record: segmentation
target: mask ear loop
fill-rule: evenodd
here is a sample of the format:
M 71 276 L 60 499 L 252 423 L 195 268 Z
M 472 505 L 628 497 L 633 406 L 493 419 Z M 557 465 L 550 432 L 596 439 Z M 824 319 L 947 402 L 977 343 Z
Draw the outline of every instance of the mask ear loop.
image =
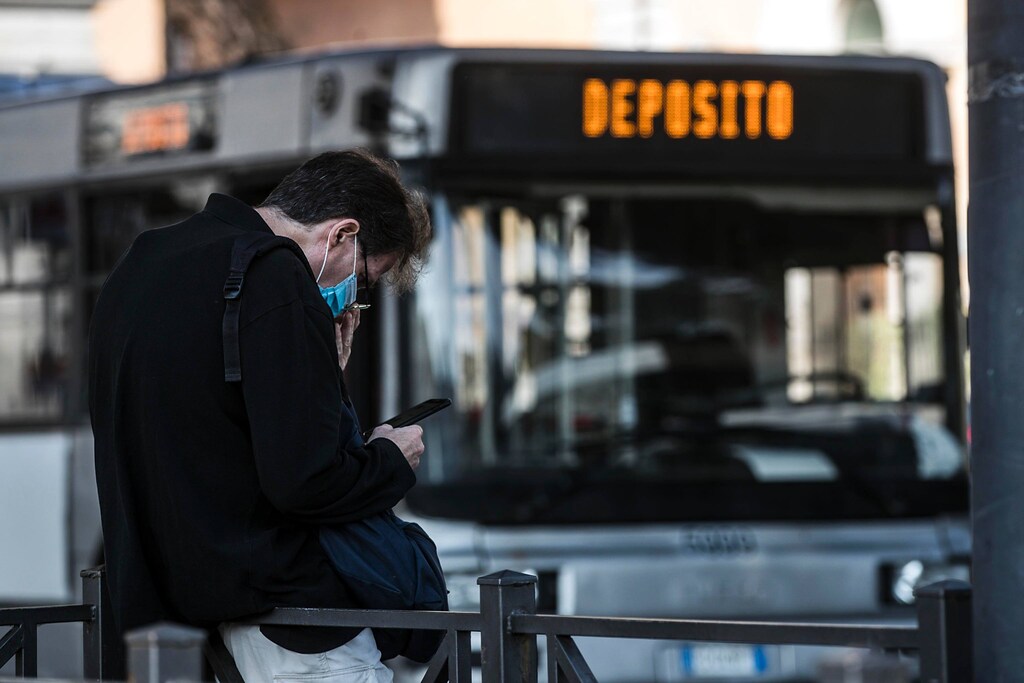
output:
M 325 255 L 323 263 L 320 271 L 316 278 L 316 282 L 318 285 L 319 280 L 323 273 L 325 268 L 329 252 L 329 244 L 330 238 L 328 238 L 327 247 L 325 251 Z
M 357 262 L 358 244 L 358 240 L 357 236 L 354 236 L 353 264 L 353 275 L 357 274 L 356 273 Z

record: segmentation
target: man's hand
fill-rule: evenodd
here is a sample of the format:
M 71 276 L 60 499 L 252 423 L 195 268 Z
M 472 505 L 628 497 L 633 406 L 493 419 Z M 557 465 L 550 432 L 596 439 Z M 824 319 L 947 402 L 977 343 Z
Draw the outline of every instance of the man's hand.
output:
M 369 441 L 379 438 L 386 438 L 396 444 L 400 449 L 412 468 L 416 469 L 420 463 L 420 457 L 425 449 L 422 438 L 424 430 L 418 424 L 395 429 L 389 425 L 385 424 L 375 428 L 370 436 Z
M 360 312 L 357 308 L 356 310 L 346 311 L 334 321 L 335 326 L 336 340 L 339 363 L 342 370 L 346 368 L 351 352 L 354 333 L 359 324 L 360 318 Z

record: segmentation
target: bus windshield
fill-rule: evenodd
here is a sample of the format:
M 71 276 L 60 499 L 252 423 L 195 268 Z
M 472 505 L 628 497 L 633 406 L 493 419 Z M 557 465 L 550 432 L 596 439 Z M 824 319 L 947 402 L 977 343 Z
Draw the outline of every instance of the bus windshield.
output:
M 412 306 L 410 400 L 450 395 L 455 405 L 427 426 L 427 453 L 410 505 L 428 514 L 522 523 L 749 518 L 913 516 L 962 507 L 963 450 L 945 426 L 942 238 L 925 211 L 823 211 L 767 210 L 750 201 L 571 194 L 544 200 L 451 197 L 439 203 L 434 254 Z

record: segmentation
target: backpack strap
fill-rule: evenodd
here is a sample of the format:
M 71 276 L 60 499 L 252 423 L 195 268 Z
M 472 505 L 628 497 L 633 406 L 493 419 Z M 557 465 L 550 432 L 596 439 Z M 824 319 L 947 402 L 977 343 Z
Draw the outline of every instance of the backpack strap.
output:
M 246 272 L 253 261 L 259 256 L 278 248 L 287 248 L 304 257 L 298 247 L 293 241 L 265 232 L 248 232 L 236 238 L 232 248 L 231 263 L 228 277 L 224 284 L 223 293 L 226 302 L 222 325 L 222 331 L 225 377 L 225 382 L 240 382 L 242 378 L 239 339 L 240 300 Z

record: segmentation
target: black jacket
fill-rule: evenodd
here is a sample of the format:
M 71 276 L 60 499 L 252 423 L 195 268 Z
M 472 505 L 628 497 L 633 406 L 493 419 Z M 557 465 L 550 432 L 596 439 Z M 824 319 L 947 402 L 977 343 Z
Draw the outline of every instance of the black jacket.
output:
M 395 443 L 380 438 L 362 447 L 344 442 L 355 429 L 339 366 L 331 313 L 319 293 L 308 263 L 287 249 L 277 249 L 253 261 L 245 281 L 240 310 L 241 383 L 225 383 L 221 327 L 225 304 L 223 293 L 233 240 L 248 230 L 271 231 L 255 210 L 230 197 L 213 194 L 204 210 L 179 224 L 141 234 L 108 277 L 92 315 L 89 346 L 89 396 L 108 577 L 117 626 L 122 631 L 164 619 L 206 626 L 281 606 L 348 607 L 353 604 L 318 543 L 317 526 L 367 517 L 393 507 L 416 481 L 412 471 Z M 304 652 L 323 651 L 349 640 L 354 630 L 264 629 L 264 633 L 284 646 Z

